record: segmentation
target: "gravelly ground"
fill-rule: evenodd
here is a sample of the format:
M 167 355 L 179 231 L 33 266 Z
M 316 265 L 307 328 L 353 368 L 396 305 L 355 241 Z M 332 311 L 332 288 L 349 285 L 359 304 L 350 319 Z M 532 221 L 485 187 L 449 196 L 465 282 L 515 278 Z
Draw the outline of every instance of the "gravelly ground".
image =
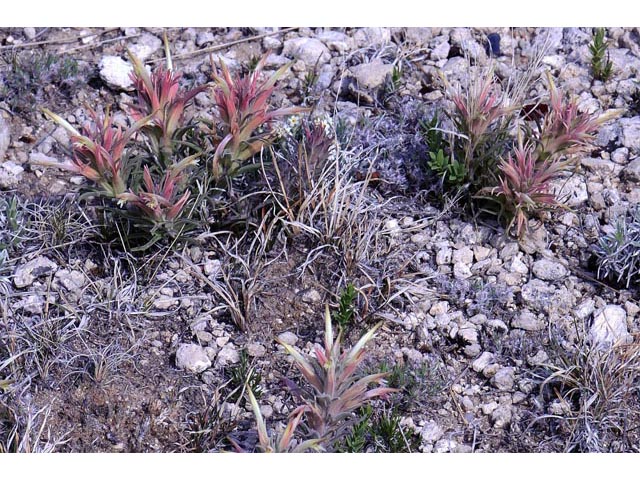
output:
M 225 397 L 241 364 L 252 364 L 261 377 L 263 414 L 271 426 L 277 427 L 297 405 L 284 379 L 297 377 L 275 337 L 283 335 L 306 353 L 322 338 L 324 304 L 336 306 L 340 291 L 350 282 L 358 289 L 356 320 L 346 336 L 351 343 L 378 320 L 386 320 L 370 351 L 366 368 L 373 370 L 395 367 L 404 374 L 403 393 L 373 404 L 378 418 L 394 410 L 407 441 L 397 450 L 452 452 L 639 451 L 638 336 L 640 325 L 637 286 L 612 285 L 596 280 L 593 249 L 605 231 L 640 200 L 640 124 L 637 83 L 640 60 L 639 29 L 607 28 L 613 75 L 607 82 L 593 81 L 589 69 L 591 29 L 423 28 L 277 29 L 196 28 L 166 29 L 177 67 L 183 71 L 185 86 L 208 82 L 210 49 L 233 69 L 245 68 L 270 49 L 268 70 L 294 59 L 293 66 L 281 81 L 273 103 L 312 106 L 343 128 L 345 154 L 357 175 L 375 172 L 376 183 L 353 181 L 360 215 L 332 248 L 318 248 L 323 243 L 307 235 L 275 238 L 271 249 L 249 248 L 249 242 L 203 235 L 198 244 L 133 257 L 98 239 L 92 207 L 73 194 L 82 180 L 35 163 L 44 157 L 64 159 L 65 132 L 47 120 L 34 106 L 45 106 L 77 125 L 88 119 L 84 105 L 111 105 L 115 112 L 131 101 L 125 79 L 105 67 L 105 57 L 125 58 L 126 47 L 151 64 L 162 59 L 162 28 L 0 30 L 0 197 L 6 202 L 15 197 L 20 207 L 21 240 L 0 264 L 0 448 L 13 449 L 106 452 L 231 451 L 227 435 L 248 451 L 256 445 L 255 420 L 248 405 Z M 580 156 L 578 170 L 556 186 L 571 209 L 553 211 L 520 242 L 505 235 L 503 227 L 490 219 L 471 218 L 454 205 L 434 201 L 425 171 L 427 149 L 416 124 L 447 105 L 438 79 L 441 72 L 453 83 L 469 75 L 469 63 L 484 67 L 494 60 L 496 75 L 503 80 L 526 68 L 542 47 L 547 50 L 541 64 L 555 77 L 558 88 L 579 99 L 579 110 L 592 113 L 624 108 L 623 115 L 599 129 L 595 149 Z M 183 344 L 196 345 L 210 366 L 200 373 L 190 373 L 176 356 Z M 236 305 L 250 327 L 243 333 L 237 328 L 224 292 L 237 294 Z M 212 116 L 212 104 L 208 96 L 199 94 L 188 116 Z M 487 56 L 487 35 L 500 34 L 500 56 Z M 627 345 L 601 354 L 597 346 L 620 340 Z M 544 95 L 544 83 L 535 84 L 531 92 Z M 389 445 L 368 446 L 369 451 L 392 449 Z M 12 75 L 23 64 L 23 78 Z

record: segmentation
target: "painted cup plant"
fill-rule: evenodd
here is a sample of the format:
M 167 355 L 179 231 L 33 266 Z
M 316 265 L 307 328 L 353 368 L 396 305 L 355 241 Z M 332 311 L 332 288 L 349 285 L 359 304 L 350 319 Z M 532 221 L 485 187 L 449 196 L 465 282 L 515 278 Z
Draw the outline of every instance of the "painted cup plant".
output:
M 247 392 L 249 397 L 253 412 L 256 418 L 258 434 L 258 445 L 260 450 L 264 453 L 301 453 L 309 451 L 322 451 L 321 439 L 315 438 L 296 444 L 293 436 L 300 423 L 305 412 L 305 407 L 297 407 L 291 414 L 285 430 L 275 439 L 270 437 L 258 403 L 252 391 L 248 387 Z M 239 447 L 235 447 L 240 451 Z
M 278 341 L 292 357 L 295 364 L 309 386 L 301 389 L 304 397 L 304 404 L 294 411 L 294 415 L 304 412 L 307 426 L 313 439 L 321 439 L 323 443 L 329 443 L 341 437 L 350 424 L 349 420 L 353 411 L 371 400 L 398 391 L 395 389 L 383 386 L 368 388 L 372 384 L 380 384 L 388 373 L 379 373 L 362 376 L 358 369 L 366 353 L 365 347 L 371 341 L 382 324 L 378 324 L 362 336 L 358 342 L 349 351 L 343 351 L 341 345 L 342 329 L 334 339 L 330 312 L 327 306 L 325 317 L 324 347 L 315 346 L 315 357 L 306 358 L 289 344 Z
M 102 116 L 90 109 L 89 113 L 93 120 L 93 124 L 86 125 L 83 129 L 84 133 L 80 133 L 63 118 L 45 108 L 41 109 L 47 116 L 67 130 L 70 134 L 72 159 L 64 162 L 38 162 L 42 165 L 57 167 L 75 174 L 81 175 L 98 185 L 100 193 L 112 198 L 115 198 L 126 191 L 131 166 L 125 155 L 125 148 L 130 139 L 144 123 L 149 119 L 143 116 L 133 126 L 126 130 L 113 125 L 108 111 Z
M 180 215 L 191 193 L 187 190 L 182 195 L 178 194 L 180 185 L 184 177 L 182 171 L 188 167 L 197 163 L 196 155 L 186 158 L 174 166 L 166 170 L 160 184 L 156 183 L 152 177 L 148 166 L 144 165 L 143 184 L 136 194 L 132 191 L 122 193 L 117 196 L 118 201 L 123 204 L 128 203 L 143 212 L 147 218 L 156 224 L 164 225 L 169 222 L 174 222 Z
M 529 214 L 553 207 L 562 206 L 551 189 L 551 182 L 564 177 L 574 169 L 575 162 L 566 156 L 587 150 L 594 145 L 594 135 L 599 126 L 618 115 L 620 111 L 614 111 L 598 116 L 579 112 L 576 100 L 566 100 L 556 88 L 551 76 L 547 73 L 550 97 L 548 112 L 543 116 L 539 131 L 530 133 L 529 139 L 536 147 L 516 147 L 513 157 L 510 151 L 506 159 L 501 162 L 499 168 L 501 173 L 499 186 L 492 191 L 502 202 L 511 216 L 508 230 L 515 224 L 517 237 L 522 236 L 527 230 Z
M 497 156 L 508 140 L 507 127 L 510 121 L 510 116 L 515 110 L 509 103 L 505 93 L 501 92 L 492 68 L 482 74 L 474 74 L 466 88 L 459 86 L 453 88 L 445 81 L 447 95 L 454 105 L 454 109 L 449 116 L 453 123 L 457 134 L 457 140 L 452 150 L 454 162 L 462 162 L 455 168 L 456 184 L 467 182 L 480 187 L 485 183 L 495 179 L 493 174 Z M 430 152 L 436 154 L 436 165 L 438 152 Z
M 537 151 L 539 160 L 544 161 L 554 156 L 574 154 L 593 147 L 594 135 L 602 124 L 618 116 L 622 111 L 614 110 L 599 116 L 578 112 L 578 105 L 575 99 L 567 100 L 557 89 L 550 74 L 547 73 L 550 97 L 548 114 L 544 118 L 539 135 Z
M 230 182 L 230 178 L 243 172 L 242 165 L 274 138 L 269 124 L 277 118 L 304 110 L 299 108 L 270 109 L 269 99 L 275 88 L 275 83 L 289 66 L 282 67 L 266 80 L 260 78 L 267 56 L 263 57 L 253 73 L 247 76 L 232 76 L 223 63 L 222 72 L 213 74 L 214 84 L 183 90 L 180 86 L 181 73 L 174 71 L 165 38 L 166 64 L 149 73 L 143 63 L 129 51 L 129 56 L 133 66 L 131 77 L 135 90 L 135 102 L 127 108 L 129 128 L 115 126 L 109 111 L 102 115 L 89 108 L 92 121 L 79 132 L 59 115 L 43 108 L 45 115 L 66 129 L 71 135 L 71 160 L 63 162 L 38 162 L 43 165 L 54 166 L 85 177 L 91 184 L 92 193 L 110 200 L 107 209 L 127 219 L 134 228 L 142 229 L 154 242 L 164 236 L 175 237 L 183 232 L 193 199 L 192 192 L 202 185 L 203 169 L 211 169 L 215 179 Z M 209 90 L 213 96 L 220 127 L 214 130 L 213 145 L 204 140 L 198 145 L 186 135 L 197 128 L 195 123 L 185 124 L 185 110 L 197 94 Z M 197 159 L 203 160 L 199 170 Z
M 499 167 L 502 174 L 499 187 L 494 191 L 503 201 L 511 217 L 508 231 L 514 224 L 519 237 L 526 230 L 529 214 L 547 208 L 558 206 L 558 202 L 550 189 L 550 181 L 560 177 L 568 170 L 569 163 L 565 161 L 554 161 L 548 158 L 544 161 L 540 162 L 531 147 L 520 147 L 515 150 L 513 157 L 509 152 L 506 160 L 502 161 Z
M 258 448 L 263 452 L 274 453 L 316 451 L 327 451 L 346 434 L 346 429 L 353 423 L 352 412 L 372 400 L 398 391 L 397 389 L 380 386 L 369 389 L 370 384 L 379 384 L 389 373 L 380 373 L 362 376 L 358 369 L 366 353 L 365 348 L 382 324 L 378 324 L 370 330 L 348 351 L 342 351 L 341 343 L 342 329 L 334 339 L 330 313 L 327 306 L 325 313 L 324 348 L 316 345 L 314 358 L 307 358 L 285 342 L 277 340 L 293 358 L 295 364 L 308 384 L 308 388 L 295 389 L 303 392 L 303 404 L 294 409 L 284 430 L 277 438 L 270 437 L 258 403 L 250 388 L 246 389 L 257 422 L 258 438 Z M 301 424 L 310 438 L 301 442 L 294 442 L 294 434 Z
M 131 75 L 137 95 L 137 102 L 130 107 L 130 114 L 134 121 L 139 121 L 144 118 L 150 119 L 142 125 L 141 129 L 151 143 L 153 152 L 159 157 L 162 165 L 168 166 L 175 147 L 185 132 L 183 124 L 183 116 L 185 109 L 197 94 L 207 89 L 206 85 L 200 86 L 184 92 L 180 90 L 179 82 L 182 75 L 171 68 L 170 56 L 168 56 L 167 66 L 159 66 L 150 75 L 140 60 L 130 52 L 128 52 L 134 68 Z
M 467 182 L 473 197 L 477 199 L 497 198 L 508 217 L 508 233 L 514 225 L 518 238 L 526 232 L 530 215 L 561 205 L 551 187 L 553 181 L 564 177 L 573 170 L 575 163 L 569 156 L 587 150 L 593 146 L 595 133 L 602 124 L 618 115 L 620 111 L 612 111 L 599 116 L 579 112 L 577 101 L 566 99 L 557 89 L 548 71 L 549 104 L 515 105 L 513 99 L 509 98 L 509 90 L 502 91 L 490 68 L 485 74 L 472 76 L 466 89 L 447 87 L 446 92 L 454 107 L 450 115 L 457 134 L 451 150 L 464 160 Z M 512 133 L 513 129 L 518 131 L 517 142 Z
M 246 161 L 275 139 L 275 132 L 269 128 L 271 122 L 277 118 L 302 112 L 308 110 L 300 107 L 292 107 L 272 110 L 268 101 L 274 91 L 276 82 L 290 66 L 289 64 L 283 66 L 265 80 L 261 79 L 261 74 L 269 54 L 268 52 L 260 60 L 252 73 L 247 76 L 232 76 L 224 62 L 220 61 L 220 71 L 216 68 L 212 58 L 214 89 L 214 102 L 217 109 L 220 122 L 219 128 L 212 132 L 217 145 L 213 158 L 212 165 L 213 176 L 217 180 L 224 178 L 230 179 L 253 167 L 245 165 Z

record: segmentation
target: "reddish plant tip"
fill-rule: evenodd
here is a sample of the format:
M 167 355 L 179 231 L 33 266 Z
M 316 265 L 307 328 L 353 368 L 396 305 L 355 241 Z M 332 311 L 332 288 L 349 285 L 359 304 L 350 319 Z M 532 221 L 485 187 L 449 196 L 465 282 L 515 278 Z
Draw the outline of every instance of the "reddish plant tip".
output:
M 530 213 L 559 205 L 554 195 L 550 190 L 550 182 L 562 176 L 570 166 L 569 162 L 553 159 L 539 160 L 537 152 L 530 146 L 516 148 L 513 156 L 510 152 L 506 159 L 500 163 L 499 168 L 503 175 L 500 179 L 500 183 L 495 192 L 503 201 L 508 210 L 513 214 L 511 225 L 515 223 L 517 235 L 522 236 L 527 228 L 528 217 Z
M 196 95 L 206 89 L 206 85 L 182 92 L 179 85 L 182 74 L 159 65 L 150 75 L 137 57 L 129 52 L 134 68 L 130 75 L 137 93 L 137 103 L 130 106 L 130 112 L 133 119 L 137 121 L 147 116 L 151 119 L 142 129 L 153 138 L 157 149 L 162 149 L 164 154 L 169 154 L 172 150 L 176 133 L 181 125 L 181 121 L 186 107 Z
M 218 69 L 212 61 L 214 88 L 213 97 L 220 121 L 220 139 L 214 155 L 213 166 L 214 177 L 218 178 L 224 175 L 233 176 L 244 162 L 272 142 L 274 136 L 270 128 L 271 122 L 277 118 L 309 110 L 298 107 L 284 108 L 273 110 L 268 102 L 275 88 L 276 81 L 289 68 L 289 64 L 282 67 L 266 79 L 261 80 L 261 72 L 267 58 L 268 52 L 258 63 L 254 71 L 248 76 L 232 75 L 222 60 Z

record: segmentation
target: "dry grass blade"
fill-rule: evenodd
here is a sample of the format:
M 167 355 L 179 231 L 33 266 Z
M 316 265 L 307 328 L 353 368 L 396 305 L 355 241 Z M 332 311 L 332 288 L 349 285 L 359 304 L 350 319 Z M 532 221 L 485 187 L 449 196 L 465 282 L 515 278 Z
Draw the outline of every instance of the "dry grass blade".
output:
M 273 36 L 279 36 L 299 29 L 299 27 L 289 27 L 277 31 L 253 36 L 226 43 L 205 48 L 191 52 L 173 55 L 172 59 L 180 59 L 191 58 L 196 56 L 208 54 L 231 47 L 238 44 L 250 42 Z M 157 60 L 152 60 L 151 63 L 163 61 L 161 58 Z
M 52 434 L 48 424 L 51 408 L 45 407 L 36 411 L 28 405 L 19 411 L 14 407 L 9 407 L 0 402 L 0 423 L 0 453 L 50 453 L 62 446 L 68 441 L 69 432 L 56 436 Z M 9 429 L 5 430 L 8 425 Z
M 560 365 L 548 365 L 552 373 L 544 381 L 541 386 L 541 391 L 554 391 L 561 412 L 539 417 L 535 420 L 554 418 L 564 423 L 567 430 L 566 451 L 596 452 L 627 451 L 640 439 L 640 372 L 640 343 L 637 338 L 633 343 L 623 345 L 617 344 L 605 350 L 590 346 L 584 345 L 574 352 L 561 359 Z
M 52 40 L 39 41 L 35 42 L 27 42 L 16 45 L 10 45 L 0 46 L 0 51 L 9 49 L 30 48 L 36 46 L 55 44 L 63 44 L 74 43 L 81 40 L 85 38 L 94 37 L 106 34 L 119 29 L 119 27 L 112 28 L 106 29 L 100 32 L 93 33 L 89 33 L 81 35 L 66 38 L 62 39 Z

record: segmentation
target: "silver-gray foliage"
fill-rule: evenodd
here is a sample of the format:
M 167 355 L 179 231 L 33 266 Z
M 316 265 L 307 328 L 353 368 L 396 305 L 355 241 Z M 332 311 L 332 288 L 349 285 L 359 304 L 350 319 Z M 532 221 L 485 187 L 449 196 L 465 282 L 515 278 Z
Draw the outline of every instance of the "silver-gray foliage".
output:
M 609 279 L 628 288 L 633 283 L 637 282 L 640 277 L 640 205 L 637 205 L 617 221 L 615 229 L 611 232 L 604 234 L 596 248 L 596 253 L 598 260 L 598 277 L 602 279 Z

